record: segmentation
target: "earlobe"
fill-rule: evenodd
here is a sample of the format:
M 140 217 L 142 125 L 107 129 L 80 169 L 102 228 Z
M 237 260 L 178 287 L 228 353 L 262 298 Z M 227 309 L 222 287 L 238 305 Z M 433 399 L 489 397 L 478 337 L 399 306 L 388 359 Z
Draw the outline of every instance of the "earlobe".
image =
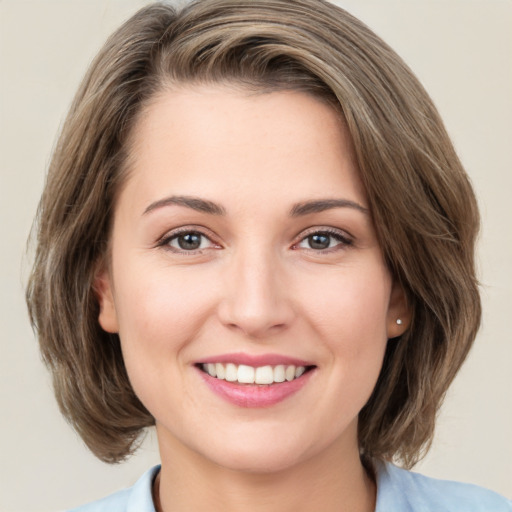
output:
M 112 287 L 111 278 L 107 269 L 103 267 L 96 273 L 93 286 L 94 292 L 99 304 L 99 313 L 98 320 L 100 325 L 106 332 L 113 333 L 117 333 L 119 329 Z
M 411 311 L 407 301 L 405 293 L 401 285 L 395 280 L 391 291 L 387 319 L 387 335 L 388 339 L 394 338 L 402 335 L 409 327 L 411 319 Z

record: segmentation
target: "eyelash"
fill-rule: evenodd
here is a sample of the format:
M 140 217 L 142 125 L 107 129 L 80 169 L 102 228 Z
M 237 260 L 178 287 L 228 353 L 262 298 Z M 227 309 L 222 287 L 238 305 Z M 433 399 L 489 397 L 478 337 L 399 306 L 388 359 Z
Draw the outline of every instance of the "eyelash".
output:
M 188 250 L 175 248 L 170 245 L 173 240 L 177 240 L 180 236 L 187 235 L 197 235 L 208 240 L 212 244 L 221 247 L 212 240 L 212 236 L 206 234 L 198 228 L 190 227 L 185 227 L 176 230 L 169 234 L 164 236 L 157 242 L 157 246 L 177 254 L 187 255 L 191 255 L 200 254 L 205 250 L 203 249 Z
M 324 254 L 334 252 L 353 245 L 353 241 L 351 237 L 338 230 L 330 228 L 314 228 L 302 234 L 300 239 L 292 245 L 292 249 L 296 250 L 300 249 L 300 244 L 304 242 L 309 238 L 315 235 L 323 235 L 330 238 L 334 238 L 339 243 L 334 246 L 323 249 L 304 248 L 305 250 L 319 254 Z M 170 245 L 173 240 L 177 240 L 180 236 L 187 235 L 196 235 L 206 239 L 217 248 L 220 248 L 220 245 L 215 243 L 212 239 L 211 235 L 208 235 L 199 229 L 191 227 L 185 227 L 174 231 L 170 234 L 163 237 L 158 241 L 156 245 L 177 254 L 188 255 L 202 254 L 205 249 L 188 250 L 175 248 Z
M 299 244 L 305 241 L 309 238 L 315 235 L 323 235 L 334 239 L 340 243 L 333 247 L 329 247 L 325 249 L 304 248 L 307 250 L 316 253 L 324 254 L 338 251 L 353 245 L 353 239 L 348 235 L 338 230 L 331 228 L 314 228 L 301 235 L 301 239 L 293 245 L 293 249 L 298 248 Z

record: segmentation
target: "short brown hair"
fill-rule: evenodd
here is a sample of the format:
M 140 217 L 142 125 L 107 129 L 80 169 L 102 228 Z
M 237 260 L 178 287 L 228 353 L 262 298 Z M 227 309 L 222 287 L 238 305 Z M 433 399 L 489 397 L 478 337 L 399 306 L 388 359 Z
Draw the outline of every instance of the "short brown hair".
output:
M 363 457 L 399 461 L 408 467 L 415 463 L 431 442 L 436 414 L 447 389 L 468 353 L 479 326 L 481 311 L 474 265 L 474 246 L 480 220 L 473 191 L 436 110 L 420 83 L 394 51 L 357 19 L 325 0 L 200 0 L 178 10 L 162 2 L 141 9 L 110 37 L 90 68 L 74 100 L 52 159 L 36 222 L 37 251 L 26 295 L 32 322 L 38 334 L 43 357 L 52 372 L 56 395 L 62 412 L 100 460 L 118 462 L 135 450 L 140 433 L 155 421 L 134 394 L 124 366 L 118 336 L 103 332 L 98 323 L 99 308 L 92 285 L 98 265 L 106 256 L 115 198 L 126 176 L 123 165 L 129 152 L 129 136 L 138 116 L 152 96 L 173 84 L 228 82 L 257 91 L 300 90 L 325 100 L 341 112 L 351 135 L 379 241 L 390 271 L 403 287 L 412 313 L 411 325 L 401 338 L 389 341 L 380 377 L 371 397 L 359 415 L 359 446 Z

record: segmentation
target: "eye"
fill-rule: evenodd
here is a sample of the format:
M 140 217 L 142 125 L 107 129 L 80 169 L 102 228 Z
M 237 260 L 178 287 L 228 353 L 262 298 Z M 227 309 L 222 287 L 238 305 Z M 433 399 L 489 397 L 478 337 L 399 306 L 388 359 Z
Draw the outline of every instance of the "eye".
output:
M 200 232 L 196 231 L 181 231 L 183 232 L 176 233 L 168 237 L 162 241 L 161 245 L 169 248 L 177 252 L 190 252 L 199 251 L 216 246 L 207 236 Z
M 306 235 L 297 245 L 297 247 L 318 251 L 325 251 L 330 249 L 341 248 L 352 244 L 352 241 L 347 237 L 338 232 L 324 231 L 317 231 Z

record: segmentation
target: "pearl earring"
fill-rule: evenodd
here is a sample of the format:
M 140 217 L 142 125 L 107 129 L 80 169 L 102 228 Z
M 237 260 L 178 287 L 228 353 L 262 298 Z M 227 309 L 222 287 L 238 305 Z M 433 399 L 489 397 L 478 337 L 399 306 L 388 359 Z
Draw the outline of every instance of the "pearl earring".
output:
M 398 318 L 396 321 L 397 326 L 398 325 L 402 325 L 403 323 L 402 319 Z

